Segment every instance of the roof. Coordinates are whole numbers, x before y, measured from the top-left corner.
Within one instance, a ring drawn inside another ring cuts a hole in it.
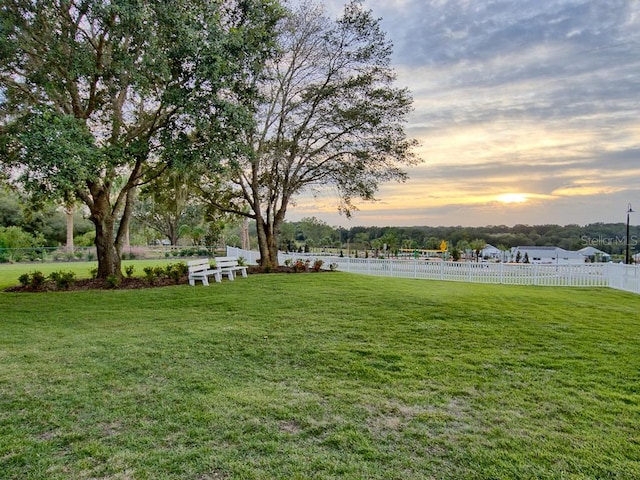
[[[592,246],[587,246],[577,251],[577,253],[579,253],[585,256],[599,256],[610,257],[610,254],[609,254],[598,249]]]
[[[559,247],[549,246],[519,246],[514,248],[513,253],[518,251],[522,252],[526,252],[529,256],[542,257],[578,258],[578,257],[582,258],[584,255],[574,251],[570,251],[563,249]]]

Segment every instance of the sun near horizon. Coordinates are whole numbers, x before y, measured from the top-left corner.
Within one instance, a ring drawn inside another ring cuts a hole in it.
[[[525,203],[528,199],[527,194],[521,193],[506,193],[497,196],[496,199],[501,202],[506,204],[517,203]]]

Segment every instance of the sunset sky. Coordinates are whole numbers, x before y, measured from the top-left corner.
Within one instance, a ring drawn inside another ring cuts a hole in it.
[[[631,214],[631,224],[640,224],[640,0],[364,0],[365,7],[372,9],[395,46],[393,61],[399,85],[411,88],[415,107],[407,131],[422,143],[417,152],[424,163],[408,170],[410,178],[405,184],[383,184],[376,203],[363,203],[350,221],[337,214],[335,198],[300,198],[287,217],[292,221],[312,215],[333,226],[384,225],[461,225],[466,226],[559,223],[625,222],[629,202],[638,213]],[[337,14],[344,1],[326,0],[327,11]]]

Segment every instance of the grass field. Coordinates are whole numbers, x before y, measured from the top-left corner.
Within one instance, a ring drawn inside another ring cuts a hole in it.
[[[277,479],[545,479],[640,478],[640,296],[606,289],[572,289],[465,284],[367,277],[338,273],[259,275],[207,287],[178,286],[134,291],[94,291],[29,294],[0,293],[0,478],[7,479]],[[16,284],[17,272],[0,269],[0,286]]]

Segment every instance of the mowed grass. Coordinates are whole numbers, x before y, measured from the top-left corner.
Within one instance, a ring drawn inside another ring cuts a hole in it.
[[[97,478],[104,479],[543,479],[640,478],[640,297],[613,290],[499,286],[378,278],[339,273],[259,275],[207,287],[178,286],[136,291],[99,291],[35,294],[0,294],[0,479],[37,479]]]

